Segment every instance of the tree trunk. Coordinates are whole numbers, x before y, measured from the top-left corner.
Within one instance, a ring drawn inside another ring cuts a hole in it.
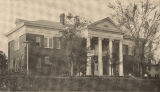
[[[143,41],[142,43],[142,47],[141,58],[140,71],[140,75],[142,79],[143,77],[144,73],[143,75],[144,72],[143,65],[145,61],[144,51],[145,47],[145,43]]]
[[[74,69],[73,65],[73,61],[72,60],[70,64],[71,64],[70,70],[71,68],[70,75],[71,76],[73,76],[73,67]]]

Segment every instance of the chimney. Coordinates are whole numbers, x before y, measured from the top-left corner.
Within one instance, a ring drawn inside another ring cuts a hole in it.
[[[60,15],[60,23],[63,25],[65,25],[65,14],[63,13],[61,14]]]

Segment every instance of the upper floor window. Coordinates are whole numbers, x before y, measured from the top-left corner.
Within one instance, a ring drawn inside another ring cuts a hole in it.
[[[46,48],[50,48],[61,49],[61,39],[57,37],[45,37],[44,40],[44,47]]]
[[[19,48],[19,38],[15,39],[15,50],[18,50]]]
[[[53,38],[45,37],[44,40],[44,47],[47,48],[53,48]]]
[[[41,39],[38,35],[36,38],[36,46],[40,46],[41,48]]]

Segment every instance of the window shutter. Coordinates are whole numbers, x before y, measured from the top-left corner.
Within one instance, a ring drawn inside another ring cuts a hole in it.
[[[53,48],[56,49],[57,47],[57,42],[56,41],[57,37],[53,37]]]
[[[49,38],[49,48],[52,48],[53,47],[53,43],[52,38]]]
[[[64,45],[65,47],[64,42],[64,38],[60,38],[60,44],[62,49],[64,49]]]

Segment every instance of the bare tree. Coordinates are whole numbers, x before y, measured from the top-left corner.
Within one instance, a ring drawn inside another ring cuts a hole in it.
[[[107,6],[115,11],[114,12],[112,15],[114,20],[115,19],[116,20],[118,25],[124,30],[125,35],[127,35],[131,37],[136,43],[136,48],[138,48],[139,54],[136,55],[139,56],[141,62],[139,62],[141,66],[141,76],[142,74],[142,66],[144,65],[153,59],[153,55],[155,50],[157,50],[159,43],[160,34],[159,31],[160,15],[160,13],[158,9],[159,7],[150,0],[141,1],[136,3],[135,2],[125,3],[119,0],[116,0],[115,3],[111,3]]]

